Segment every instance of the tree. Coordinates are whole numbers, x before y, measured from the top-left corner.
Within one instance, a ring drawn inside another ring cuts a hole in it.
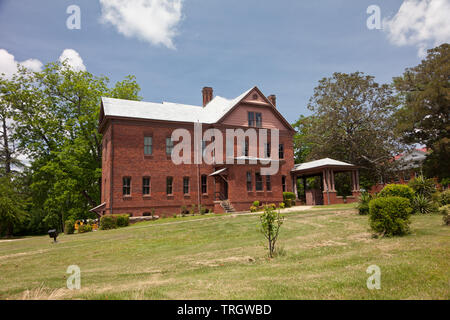
[[[358,165],[361,169],[361,185],[366,188],[375,183],[380,177],[385,175],[389,167],[396,164],[391,160],[394,155],[400,152],[403,146],[399,142],[393,130],[397,123],[392,116],[397,108],[397,103],[393,96],[391,87],[385,84],[380,85],[374,81],[374,77],[358,72],[349,74],[341,73],[334,73],[331,77],[320,80],[308,105],[308,109],[312,111],[314,119],[305,139],[311,147],[308,160],[328,157]]]
[[[428,55],[418,66],[406,69],[402,76],[394,78],[394,86],[398,93],[398,98],[402,106],[395,116],[399,119],[397,129],[402,134],[403,142],[425,144],[431,151],[424,164],[424,170],[428,176],[436,176],[442,178],[450,177],[450,167],[447,162],[450,157],[450,124],[449,120],[450,114],[450,45],[446,43],[428,51]]]
[[[4,177],[0,178],[0,235],[6,233],[7,238],[8,237],[12,236],[14,232],[14,228],[21,225],[25,220],[27,218],[27,214],[25,210],[26,203],[26,199],[22,197],[16,185],[15,186],[15,181],[11,180],[9,176]]]
[[[293,122],[292,126],[296,131],[293,139],[294,151],[295,163],[303,163],[308,157],[310,153],[312,148],[312,144],[308,139],[310,129],[311,129],[314,119],[312,116],[306,117],[301,114],[299,118],[294,124]]]
[[[33,201],[32,212],[41,217],[44,211],[43,220],[47,226],[62,229],[64,221],[70,218],[89,218],[92,214],[89,209],[99,204],[101,183],[102,136],[97,131],[101,97],[105,96],[133,100],[141,99],[138,95],[140,88],[132,75],[115,84],[112,88],[108,87],[109,81],[107,77],[96,77],[86,71],[75,71],[65,62],[47,64],[41,72],[33,72],[20,67],[17,74],[13,76],[10,86],[4,96],[14,112],[14,137],[31,161],[32,182],[30,188]]]
[[[269,257],[272,258],[276,248],[276,242],[278,238],[280,228],[283,223],[284,217],[280,213],[276,211],[270,206],[265,206],[264,211],[260,216],[261,226],[261,231],[264,235],[268,242],[269,253]]]

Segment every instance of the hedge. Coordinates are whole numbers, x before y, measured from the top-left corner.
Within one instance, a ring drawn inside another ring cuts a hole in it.
[[[66,220],[64,226],[64,233],[67,234],[73,234],[75,230],[75,222],[72,220]]]
[[[129,215],[127,214],[115,214],[111,215],[105,215],[101,217],[100,222],[100,229],[104,230],[113,229],[120,227],[124,227],[129,225]]]
[[[415,194],[413,189],[410,187],[406,185],[398,184],[388,184],[382,189],[378,195],[380,197],[402,197],[407,199],[411,201],[413,200]]]
[[[376,232],[386,236],[403,235],[409,232],[409,226],[410,222],[409,218],[412,210],[410,200],[404,197],[380,197],[370,201],[369,206],[369,219],[371,228]]]

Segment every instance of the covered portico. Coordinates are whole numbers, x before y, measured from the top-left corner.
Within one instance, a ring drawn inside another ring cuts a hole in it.
[[[348,203],[357,201],[360,191],[358,166],[329,158],[322,159],[295,165],[291,172],[293,176],[293,189],[298,199],[297,182],[298,177],[303,179],[303,188],[305,191],[305,197],[306,205],[337,204],[348,202]],[[351,176],[352,194],[347,196],[338,196],[335,185],[335,174],[340,172],[349,172]],[[316,176],[321,176],[320,187],[307,190],[306,183],[306,178],[313,177]]]

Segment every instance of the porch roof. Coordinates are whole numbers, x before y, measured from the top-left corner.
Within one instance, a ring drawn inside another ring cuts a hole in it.
[[[221,169],[220,169],[216,171],[209,175],[210,176],[214,176],[219,174],[225,171],[226,169],[227,171],[227,168],[223,168]]]
[[[104,208],[106,204],[106,202],[104,202],[99,205],[89,210],[89,211],[93,212],[97,212]]]
[[[347,170],[356,169],[357,167],[355,165],[340,161],[329,158],[323,158],[323,159],[307,162],[295,165],[291,172],[298,173],[304,173],[315,172],[320,169],[331,168]]]

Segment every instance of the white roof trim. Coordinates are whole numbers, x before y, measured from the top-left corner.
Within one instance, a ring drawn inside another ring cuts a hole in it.
[[[95,210],[100,209],[98,208],[102,208],[101,207],[106,205],[106,202],[103,202],[103,203],[89,210],[90,211],[95,212]]]
[[[355,167],[355,165],[340,161],[329,158],[325,158],[323,159],[317,160],[303,163],[295,165],[293,170],[291,171],[299,171],[303,170],[316,168],[326,166],[342,166]]]

